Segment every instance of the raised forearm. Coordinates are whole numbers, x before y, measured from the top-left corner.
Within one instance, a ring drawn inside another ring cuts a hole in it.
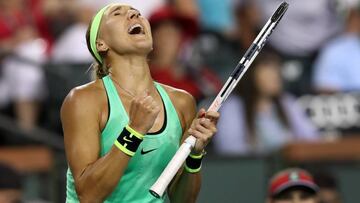
[[[111,147],[113,148],[104,156],[84,169],[81,175],[76,179],[77,183],[76,189],[80,202],[102,202],[114,189],[122,177],[123,173],[126,168],[131,157],[125,154],[121,151],[115,147]]]
[[[201,187],[201,172],[195,173],[189,173],[184,170],[183,172],[173,184],[173,185],[170,189],[170,197],[171,203],[195,203],[199,192]]]

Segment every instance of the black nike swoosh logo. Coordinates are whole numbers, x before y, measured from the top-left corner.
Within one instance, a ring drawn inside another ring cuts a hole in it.
[[[158,148],[153,148],[155,149],[149,149],[151,150],[144,151],[144,149],[141,150],[141,155],[143,155],[153,151],[157,149]]]

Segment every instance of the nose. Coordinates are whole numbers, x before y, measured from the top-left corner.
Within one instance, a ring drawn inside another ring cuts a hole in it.
[[[129,20],[132,19],[138,18],[140,15],[139,11],[135,10],[128,10],[128,18]]]

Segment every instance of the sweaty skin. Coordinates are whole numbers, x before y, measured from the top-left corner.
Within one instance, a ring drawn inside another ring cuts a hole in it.
[[[113,4],[105,12],[101,22],[99,35],[96,43],[97,49],[102,54],[105,65],[111,67],[109,74],[113,80],[118,82],[121,87],[116,85],[117,90],[126,111],[129,116],[129,126],[142,134],[159,131],[165,121],[161,98],[153,84],[147,61],[147,55],[152,51],[152,39],[150,26],[147,20],[141,16],[137,10],[121,4]],[[64,134],[65,149],[68,162],[74,178],[76,190],[80,202],[103,202],[116,186],[121,178],[131,158],[114,146],[105,156],[100,157],[100,135],[106,124],[109,115],[106,91],[101,80],[98,79],[90,83],[73,89],[66,97],[61,109],[61,117]],[[194,98],[184,91],[163,85],[175,107],[180,120],[183,131],[183,141],[189,132],[199,139],[192,153],[197,154],[201,153],[204,148],[216,132],[216,124],[220,114],[216,112],[207,112],[203,109],[196,114],[196,108]],[[171,202],[195,202],[201,183],[200,173],[191,174],[181,170],[169,188],[169,195]],[[137,22],[142,26],[144,34],[132,35],[128,34],[129,27]]]

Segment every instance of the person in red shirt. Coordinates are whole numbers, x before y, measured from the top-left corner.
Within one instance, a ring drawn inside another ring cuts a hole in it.
[[[191,54],[191,48],[190,44],[198,32],[198,23],[195,18],[178,14],[172,7],[163,7],[151,15],[149,20],[152,26],[152,29],[154,41],[154,50],[151,55],[150,60],[150,68],[153,79],[157,81],[177,88],[186,90],[196,98],[197,102],[205,96],[208,96],[213,94],[220,90],[221,86],[220,80],[206,68],[192,65],[189,61],[189,54]]]
[[[49,49],[49,45],[51,38],[45,26],[45,22],[40,11],[40,0],[36,4],[35,0],[15,0],[9,1],[1,0],[0,3],[0,91],[0,106],[1,110],[6,109],[13,103],[15,118],[23,129],[30,130],[36,125],[39,114],[40,102],[44,99],[45,95],[44,80],[44,76],[42,68],[42,64],[46,61],[46,57]]]

